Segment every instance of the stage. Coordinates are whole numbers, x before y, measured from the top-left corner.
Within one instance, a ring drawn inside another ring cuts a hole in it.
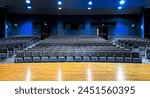
[[[11,64],[0,64],[0,81],[149,81],[150,79],[150,64],[146,64],[120,63],[15,63]]]

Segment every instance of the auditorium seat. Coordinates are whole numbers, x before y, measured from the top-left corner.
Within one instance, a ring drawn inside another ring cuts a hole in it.
[[[33,54],[32,56],[32,51],[25,51],[24,62],[28,63],[32,62]]]
[[[42,51],[41,63],[42,62],[49,62],[50,60],[49,55],[50,57],[50,55],[49,51]]]
[[[99,61],[102,62],[106,62],[107,60],[106,56],[105,51],[99,51],[98,53],[99,57]]]
[[[60,51],[58,54],[58,61],[61,62],[65,62],[66,60],[66,53],[64,51]]]
[[[127,63],[132,63],[132,61],[131,52],[129,51],[125,51],[123,52],[124,62]]]
[[[146,50],[146,58],[149,59],[150,59],[150,48]]]
[[[91,61],[92,62],[98,62],[99,58],[98,60],[98,53],[94,51],[92,51],[91,53],[90,51]]]
[[[69,62],[73,62],[74,60],[74,53],[71,51],[67,51],[66,56],[66,61]]]
[[[7,49],[5,48],[0,48],[0,56],[1,58],[0,59],[2,60],[7,58]]]
[[[113,51],[107,51],[106,54],[107,58],[107,62],[114,62],[115,60],[115,56]]]
[[[75,51],[74,55],[75,57],[75,62],[82,62],[82,59],[81,54],[83,54],[79,51]]]
[[[83,62],[90,62],[90,56],[88,51],[84,51],[83,53],[82,51],[82,58]]]
[[[17,63],[23,63],[24,61],[24,52],[19,52],[16,54],[15,61]]]
[[[50,62],[57,62],[58,58],[58,53],[54,51],[53,50],[50,54]]]
[[[14,51],[15,53],[14,48],[13,46],[7,46],[7,48],[8,52],[7,52],[9,57],[14,55]]]
[[[39,51],[33,51],[33,62],[40,62],[41,60],[41,52]]]
[[[123,56],[122,52],[124,51],[115,51],[115,62],[122,63],[123,61]]]
[[[132,52],[133,63],[141,63],[142,62],[142,58],[140,58],[139,53],[135,52]]]

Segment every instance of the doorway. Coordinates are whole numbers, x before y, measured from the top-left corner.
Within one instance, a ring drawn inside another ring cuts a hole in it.
[[[96,33],[97,31],[97,36],[99,36],[107,40],[108,40],[108,26],[107,26],[101,25],[103,26],[98,27]]]
[[[50,36],[51,36],[51,28],[50,24],[46,23],[43,23],[45,24],[41,26],[41,40],[45,39]]]

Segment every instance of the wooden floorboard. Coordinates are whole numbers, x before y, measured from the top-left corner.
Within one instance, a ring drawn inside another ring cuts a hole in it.
[[[0,64],[0,81],[150,81],[150,64],[139,64],[111,63],[21,63],[19,64]]]

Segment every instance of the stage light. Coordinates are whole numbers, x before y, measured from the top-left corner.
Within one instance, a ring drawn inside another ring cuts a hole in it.
[[[61,10],[63,8],[59,7],[58,9]]]
[[[88,1],[90,2],[87,4],[92,5],[93,4],[92,1]]]
[[[123,8],[121,6],[117,8],[120,10]]]
[[[58,5],[62,5],[62,2],[60,1],[58,1]]]
[[[88,10],[91,10],[91,7],[88,7]]]
[[[120,2],[121,5],[125,4],[125,2],[126,1],[122,0]]]
[[[27,6],[28,9],[32,9],[32,7],[31,6]]]
[[[30,0],[26,0],[26,3],[29,4],[32,2]]]

